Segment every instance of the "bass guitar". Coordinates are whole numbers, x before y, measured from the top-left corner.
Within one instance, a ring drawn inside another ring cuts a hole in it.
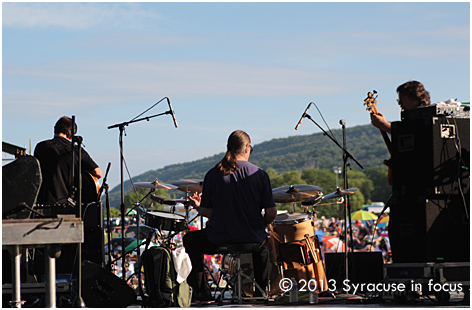
[[[366,110],[376,115],[377,115],[381,114],[377,111],[376,103],[377,105],[377,97],[379,96],[373,96],[378,93],[374,89],[372,92],[368,92],[367,97],[364,101],[364,105],[366,106]],[[381,133],[383,139],[389,152],[390,156],[392,155],[391,142],[389,137],[387,133],[383,130],[379,129]],[[392,185],[391,172],[391,165],[390,163],[391,159],[387,159],[389,160],[384,160],[383,162],[387,167],[388,165],[388,181],[389,185]]]

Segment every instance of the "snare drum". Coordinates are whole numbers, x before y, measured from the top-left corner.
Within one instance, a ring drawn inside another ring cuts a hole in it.
[[[161,230],[169,231],[178,232],[185,230],[187,225],[185,217],[181,215],[172,213],[157,211],[150,211],[146,213],[146,225]]]
[[[270,226],[271,232],[271,236],[276,239],[280,243],[284,243],[304,239],[307,233],[311,238],[315,233],[314,223],[312,214],[303,212],[293,212],[291,213],[286,213],[278,215]]]

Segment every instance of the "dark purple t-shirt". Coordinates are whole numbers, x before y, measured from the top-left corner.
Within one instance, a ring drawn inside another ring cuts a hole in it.
[[[216,168],[211,169],[206,175],[204,179],[202,195],[201,207],[212,209],[212,215],[207,225],[208,229],[208,239],[215,244],[230,243],[248,243],[255,242],[262,243],[266,237],[264,217],[260,214],[263,209],[276,207],[272,193],[269,177],[265,171],[253,164],[246,161],[238,161],[239,169],[231,174],[225,175]]]

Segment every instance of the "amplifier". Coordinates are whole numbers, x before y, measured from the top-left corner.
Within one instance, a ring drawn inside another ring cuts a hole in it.
[[[82,261],[86,260],[100,265],[104,265],[104,240],[103,217],[103,209],[101,201],[91,203],[82,203],[82,216],[84,224],[84,242],[82,245]],[[78,217],[78,208],[67,204],[35,204],[34,210],[50,218],[63,217],[67,217],[71,216]],[[56,260],[56,265],[57,273],[62,273],[66,274],[71,272],[71,264],[75,259],[77,252],[77,245],[63,245],[61,257]],[[37,262],[34,262],[36,274],[42,274],[43,270],[43,260],[40,253]]]
[[[392,122],[392,188],[394,196],[433,196],[442,195],[446,196],[459,194],[467,196],[469,189],[469,173],[468,168],[470,160],[470,119],[459,119],[444,117],[432,117],[428,119]]]
[[[405,110],[401,112],[401,119],[404,121],[421,119],[425,119],[438,116],[442,116],[458,118],[470,118],[470,109],[467,107],[454,105],[440,104],[432,104],[434,105],[423,106],[413,109],[409,110]]]

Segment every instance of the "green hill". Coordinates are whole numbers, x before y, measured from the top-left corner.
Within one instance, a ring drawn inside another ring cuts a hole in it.
[[[292,170],[301,171],[308,168],[327,169],[342,165],[342,150],[321,132],[309,135],[301,135],[275,139],[254,145],[254,152],[251,156],[250,161],[264,169],[272,168],[279,174]],[[377,166],[382,166],[383,159],[390,158],[379,131],[369,124],[346,129],[346,141],[348,150],[365,168]],[[203,179],[206,172],[210,169],[223,157],[224,152],[212,156],[190,162],[170,165],[159,169],[148,171],[133,178],[133,182],[151,182],[156,178],[163,183],[170,183],[179,179],[192,178]],[[116,186],[110,192],[110,206],[118,208],[120,203],[120,186]],[[339,144],[343,145],[342,134],[342,129],[332,130]],[[130,181],[126,180],[124,186],[126,193],[131,189]],[[353,161],[349,159],[351,169],[361,170]],[[174,194],[181,196],[182,192]]]

